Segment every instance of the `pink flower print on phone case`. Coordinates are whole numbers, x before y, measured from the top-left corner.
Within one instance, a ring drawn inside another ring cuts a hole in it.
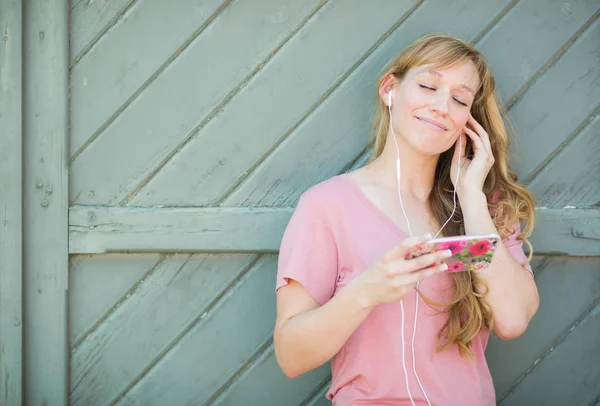
[[[456,241],[444,243],[442,245],[442,249],[447,250],[451,250],[453,256],[460,252],[465,248],[467,244],[467,243],[466,239],[462,241]]]
[[[461,272],[464,268],[464,263],[460,261],[458,261],[450,264],[448,264],[448,272]]]
[[[481,240],[476,243],[472,245],[471,246],[469,250],[472,255],[475,256],[481,256],[490,251],[492,244],[489,240]]]

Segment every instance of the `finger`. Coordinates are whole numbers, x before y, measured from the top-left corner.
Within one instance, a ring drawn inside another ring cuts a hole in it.
[[[448,268],[446,264],[436,264],[431,266],[412,273],[404,274],[400,277],[405,284],[415,284],[420,281],[424,279],[447,271]]]
[[[432,238],[431,234],[427,234],[423,236],[408,237],[399,244],[383,255],[382,260],[386,264],[396,260],[404,259],[405,255],[417,246],[426,242]]]
[[[483,142],[478,134],[472,130],[466,127],[464,127],[464,131],[469,137],[473,142],[474,150],[475,152],[479,150],[484,151],[482,152],[487,152],[486,148],[484,147]]]
[[[393,276],[402,273],[408,273],[415,272],[441,262],[443,260],[452,256],[451,250],[443,250],[423,255],[409,260],[400,260],[394,261],[389,264],[390,276]]]
[[[458,162],[458,161],[459,156],[462,162],[463,160],[463,163],[466,156],[466,136],[462,131],[455,145],[454,155],[453,158],[453,162]]]
[[[473,114],[469,114],[468,122],[472,125],[475,130],[476,134],[478,134],[482,141],[487,151],[490,155],[492,155],[492,151],[491,144],[489,139],[489,135],[485,129],[483,127],[472,115]]]

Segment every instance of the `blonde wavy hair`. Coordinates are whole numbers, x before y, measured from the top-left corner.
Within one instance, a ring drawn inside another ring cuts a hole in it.
[[[470,44],[457,38],[436,34],[427,34],[404,49],[388,64],[378,82],[378,90],[386,76],[391,74],[400,82],[409,69],[429,64],[441,69],[470,61],[476,66],[481,83],[471,108],[471,113],[488,133],[495,161],[484,183],[483,191],[488,198],[488,205],[495,224],[502,237],[506,238],[515,232],[510,226],[521,220],[526,223],[519,238],[530,247],[530,260],[533,250],[527,238],[531,235],[534,225],[534,201],[532,193],[517,183],[517,175],[509,168],[509,138],[503,119],[512,128],[507,118],[505,108],[495,90],[495,82],[484,56]],[[452,301],[448,303],[437,303],[427,298],[420,292],[421,297],[432,306],[442,306],[450,315],[438,335],[438,352],[456,344],[462,357],[472,359],[471,341],[482,329],[493,330],[493,312],[486,300],[488,287],[476,273],[468,272],[452,273],[456,289]],[[433,187],[428,198],[428,211],[441,226],[451,214],[453,207],[453,186],[449,177],[454,148],[450,149],[440,155],[437,165]],[[369,162],[375,160],[383,151],[389,131],[389,117],[387,107],[378,96],[378,104],[374,115],[371,141],[372,153]],[[448,236],[465,234],[462,211],[458,202],[456,212],[441,234]],[[467,153],[472,153],[472,147],[467,136]],[[483,293],[476,292],[477,285],[485,287]],[[442,344],[442,337],[447,340]]]

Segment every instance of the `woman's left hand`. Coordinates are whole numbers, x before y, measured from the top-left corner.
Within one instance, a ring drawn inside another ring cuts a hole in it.
[[[473,117],[470,113],[467,122],[472,128],[465,126],[460,136],[461,140],[456,142],[454,154],[451,169],[451,180],[457,190],[457,194],[468,194],[474,192],[481,192],[486,178],[495,161],[492,151],[488,133]],[[466,152],[467,136],[472,140],[473,150],[474,155],[472,159],[466,158]],[[455,183],[458,167],[459,157],[460,155],[460,173],[458,183],[458,188]],[[458,144],[462,144],[460,149]]]

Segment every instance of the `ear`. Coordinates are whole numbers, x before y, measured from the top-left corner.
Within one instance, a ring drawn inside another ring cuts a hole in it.
[[[393,91],[394,85],[396,82],[396,78],[392,75],[394,74],[388,74],[382,81],[379,87],[378,92],[380,98],[383,103],[383,104],[387,106],[388,94],[391,91]]]

